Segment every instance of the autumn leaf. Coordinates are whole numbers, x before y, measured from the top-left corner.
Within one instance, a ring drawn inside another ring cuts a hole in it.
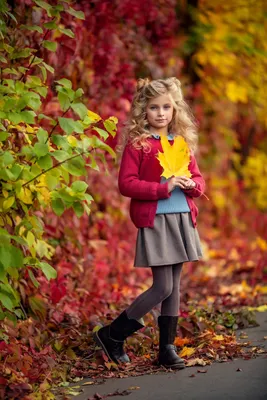
[[[157,157],[163,169],[163,173],[161,175],[167,179],[173,176],[185,176],[190,178],[191,174],[188,167],[190,160],[190,155],[188,146],[186,142],[182,136],[178,136],[174,138],[174,142],[172,146],[165,135],[161,135],[161,142],[163,153],[159,152]]]
[[[193,348],[187,347],[185,346],[181,352],[179,354],[180,357],[190,357],[191,355],[195,353],[195,349]]]

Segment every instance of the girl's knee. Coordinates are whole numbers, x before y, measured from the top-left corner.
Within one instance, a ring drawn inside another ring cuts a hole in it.
[[[171,285],[163,287],[158,291],[159,302],[163,301],[164,300],[172,294],[172,291],[173,289]]]

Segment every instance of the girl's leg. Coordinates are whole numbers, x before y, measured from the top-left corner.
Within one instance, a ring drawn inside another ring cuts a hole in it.
[[[161,305],[161,315],[174,316],[178,316],[179,312],[180,302],[180,282],[183,263],[179,263],[181,264],[175,264],[172,266],[173,282],[173,289],[171,294],[165,299],[163,301]]]
[[[166,266],[159,266],[151,267],[153,276],[153,283],[151,287],[136,298],[130,306],[126,310],[127,315],[129,319],[134,319],[139,320],[154,307],[165,299],[170,296],[173,291],[173,273],[171,264]]]

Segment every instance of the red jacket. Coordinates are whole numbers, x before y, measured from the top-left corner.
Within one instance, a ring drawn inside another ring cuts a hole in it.
[[[160,183],[161,177],[163,170],[156,156],[158,151],[162,151],[161,141],[152,137],[148,139],[151,145],[151,150],[148,154],[142,150],[135,149],[132,144],[127,144],[123,153],[120,168],[118,181],[119,189],[122,195],[131,198],[130,209],[130,216],[134,224],[137,228],[146,227],[152,227],[153,229],[157,206],[157,200],[170,197],[171,193],[168,192],[168,183]],[[193,200],[193,197],[200,197],[204,192],[205,186],[205,182],[200,172],[194,155],[191,153],[190,158],[189,169],[192,175],[191,178],[197,184],[195,188],[183,191],[190,209],[193,224],[196,228],[196,218],[198,213],[198,209]]]

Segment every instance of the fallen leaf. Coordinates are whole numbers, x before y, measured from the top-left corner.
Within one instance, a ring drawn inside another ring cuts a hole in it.
[[[132,390],[136,390],[141,388],[138,386],[131,386],[127,389]]]
[[[95,383],[92,381],[88,381],[90,382],[86,382],[81,385],[83,386],[88,385],[92,385]]]
[[[239,368],[238,367],[236,371],[241,371],[243,370]]]
[[[195,351],[195,349],[194,348],[190,348],[185,346],[179,354],[180,357],[190,357]]]
[[[207,373],[207,370],[197,370],[198,373]]]
[[[205,366],[207,364],[204,360],[199,358],[194,358],[196,359],[192,359],[188,361],[187,360],[186,366],[190,367],[193,366],[198,365]]]
[[[195,377],[195,374],[191,374],[191,375],[188,376],[190,377]]]

